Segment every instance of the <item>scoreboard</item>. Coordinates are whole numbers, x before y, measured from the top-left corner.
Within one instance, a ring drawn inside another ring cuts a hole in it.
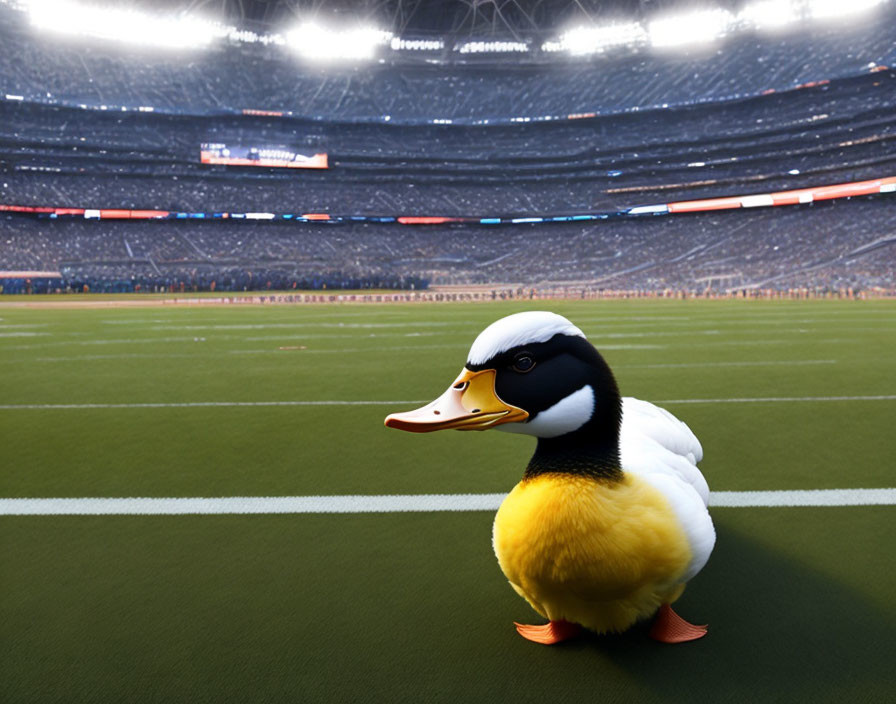
[[[203,164],[312,169],[328,169],[328,157],[327,153],[302,154],[287,147],[275,146],[253,146],[231,145],[220,143],[201,143],[200,148],[200,160]]]

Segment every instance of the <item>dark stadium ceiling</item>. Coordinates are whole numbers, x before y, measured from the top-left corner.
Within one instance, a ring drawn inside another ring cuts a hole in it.
[[[571,25],[618,20],[639,20],[665,10],[700,7],[738,8],[744,0],[623,0],[137,0],[136,5],[157,10],[164,8],[191,11],[245,25],[268,28],[281,28],[302,20],[331,21],[345,19],[370,23],[399,35],[420,34],[518,38],[529,35],[566,28]]]

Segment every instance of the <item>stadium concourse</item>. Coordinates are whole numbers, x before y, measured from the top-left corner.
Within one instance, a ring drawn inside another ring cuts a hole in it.
[[[737,32],[717,47],[674,54],[645,50],[578,60],[547,55],[477,58],[447,50],[431,61],[395,55],[371,66],[322,66],[298,62],[274,44],[227,41],[187,61],[163,52],[133,51],[96,39],[72,43],[34,32],[15,2],[0,2],[0,81],[0,209],[45,209],[42,213],[7,212],[0,220],[0,269],[4,293],[56,290],[98,291],[398,288],[507,282],[542,288],[570,283],[594,289],[714,291],[797,287],[893,291],[896,254],[892,188],[896,94],[894,8],[852,28],[827,23],[778,34]],[[800,196],[798,205],[668,215],[667,203],[733,196],[757,205],[771,205],[769,194],[880,180],[880,193],[822,203]],[[215,153],[325,155],[328,168],[302,169],[201,161],[200,145],[217,145]],[[120,210],[159,211],[171,220],[106,220],[98,214]],[[53,278],[15,276],[16,272],[53,272]]]

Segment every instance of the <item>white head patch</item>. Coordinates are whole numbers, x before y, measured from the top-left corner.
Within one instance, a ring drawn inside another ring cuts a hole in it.
[[[475,340],[468,355],[468,364],[482,364],[495,356],[515,347],[522,345],[544,342],[549,340],[558,333],[568,335],[585,337],[581,330],[564,317],[547,311],[529,311],[515,314],[502,318],[488,326]]]
[[[590,420],[595,406],[595,399],[594,390],[590,385],[586,385],[558,402],[549,408],[540,412],[531,420],[524,422],[512,422],[496,426],[496,430],[507,432],[525,434],[543,438],[554,438],[577,430]]]

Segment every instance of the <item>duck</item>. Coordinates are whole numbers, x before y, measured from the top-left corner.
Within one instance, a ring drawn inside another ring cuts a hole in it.
[[[519,482],[502,501],[493,524],[493,545],[500,567],[511,586],[547,623],[514,625],[524,639],[546,645],[558,644],[589,631],[599,634],[619,633],[653,617],[648,636],[663,643],[683,643],[705,637],[708,626],[691,624],[671,609],[689,581],[703,569],[715,545],[715,531],[708,511],[709,487],[697,465],[703,458],[702,445],[686,424],[661,407],[632,397],[622,398],[608,364],[579,328],[563,316],[547,311],[525,311],[506,316],[489,325],[475,338],[462,371],[441,396],[419,409],[387,415],[385,427],[418,433],[445,430],[494,430],[534,436],[537,444]]]

